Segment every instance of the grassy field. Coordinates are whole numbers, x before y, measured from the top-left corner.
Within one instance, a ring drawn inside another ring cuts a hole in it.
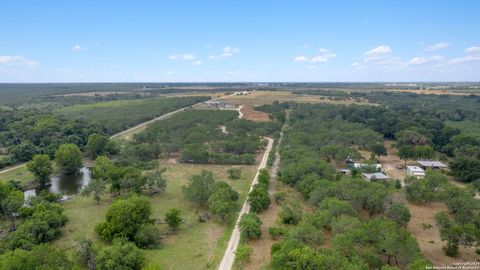
[[[461,132],[469,134],[480,134],[480,123],[476,122],[466,121],[447,121],[446,124],[447,126],[455,128],[457,128],[462,131]]]
[[[167,169],[165,176],[167,180],[167,187],[165,192],[150,197],[152,203],[153,217],[158,220],[163,220],[165,213],[170,209],[175,207],[181,210],[184,221],[177,235],[167,235],[163,240],[160,248],[145,251],[147,260],[146,265],[156,269],[215,269],[222,257],[234,224],[235,217],[231,217],[224,225],[212,219],[205,223],[199,223],[198,214],[194,206],[185,201],[180,187],[187,183],[190,176],[199,173],[205,169],[211,171],[217,180],[227,181],[240,194],[239,209],[241,204],[246,197],[248,189],[255,172],[256,166],[235,166],[242,170],[242,179],[233,181],[228,179],[227,170],[233,166],[176,164],[164,160],[160,162],[160,167]],[[105,245],[95,236],[94,228],[96,224],[104,220],[106,211],[112,200],[109,196],[104,198],[98,207],[91,198],[77,196],[63,204],[65,208],[65,213],[70,220],[63,229],[63,236],[53,244],[60,248],[73,251],[78,241],[84,239],[90,239],[100,246]],[[162,231],[166,231],[166,225],[158,224],[158,228]]]
[[[19,181],[24,185],[28,185],[30,182],[34,180],[34,176],[27,170],[26,166],[22,166],[16,169],[3,173],[0,174],[0,182],[6,182],[10,180],[14,180]]]

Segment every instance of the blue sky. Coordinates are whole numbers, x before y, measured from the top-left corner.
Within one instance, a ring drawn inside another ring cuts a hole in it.
[[[130,82],[141,81],[164,82],[294,81],[480,81],[480,1],[271,1],[267,0],[217,1],[47,1],[0,0],[0,82]]]

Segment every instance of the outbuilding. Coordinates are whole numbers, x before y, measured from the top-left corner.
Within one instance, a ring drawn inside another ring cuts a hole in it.
[[[370,181],[383,180],[387,180],[390,178],[384,174],[380,172],[375,172],[377,173],[363,173],[362,175],[365,180]]]
[[[419,160],[418,162],[421,168],[425,170],[428,169],[444,169],[448,168],[448,166],[439,161],[425,160]]]
[[[353,163],[353,168],[360,169],[364,168],[365,167],[372,167],[376,169],[378,171],[380,171],[382,167],[382,165],[380,164],[365,164],[357,163]]]
[[[414,176],[418,178],[423,178],[425,176],[425,172],[421,167],[417,166],[408,166],[407,165],[406,170],[407,175],[412,176]]]

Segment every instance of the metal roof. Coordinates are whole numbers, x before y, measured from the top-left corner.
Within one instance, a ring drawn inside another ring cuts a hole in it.
[[[439,161],[431,161],[423,160],[419,160],[418,163],[423,166],[426,167],[437,167],[441,168],[441,167],[445,168],[448,166]]]
[[[382,180],[383,179],[389,179],[389,177],[382,173],[378,172],[376,173],[363,173],[362,175],[367,178],[370,179],[378,179]]]

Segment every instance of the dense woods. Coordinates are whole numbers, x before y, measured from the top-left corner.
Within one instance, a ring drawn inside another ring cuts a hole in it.
[[[148,160],[156,158],[161,154],[168,156],[180,153],[180,161],[185,163],[214,164],[241,164],[246,165],[255,163],[255,154],[265,145],[260,136],[266,136],[280,129],[281,123],[277,122],[268,122],[262,123],[239,119],[237,111],[194,110],[192,109],[175,115],[170,118],[160,122],[150,124],[144,132],[135,135],[133,143],[127,146],[122,155],[127,160],[133,157],[143,160]],[[225,126],[225,131],[222,130],[221,126]]]
[[[87,143],[89,136],[93,134],[110,135],[123,130],[136,124],[177,109],[191,105],[206,99],[206,97],[181,97],[177,98],[160,98],[106,102],[84,105],[78,105],[57,109],[48,107],[7,110],[0,110],[0,148],[8,148],[8,156],[0,157],[0,168],[19,162],[28,161],[36,154],[48,154],[52,159],[59,145],[67,143],[75,144],[83,150]],[[114,150],[112,145],[108,150]]]
[[[383,143],[383,134],[374,130],[360,121],[354,123],[343,117],[341,113],[352,108],[339,106],[321,105],[295,105],[290,115],[289,127],[286,132],[281,147],[281,167],[279,175],[280,181],[295,188],[315,209],[313,213],[302,213],[298,205],[284,202],[282,196],[278,196],[282,209],[279,218],[286,225],[286,229],[274,228],[268,229],[271,235],[282,240],[272,247],[272,259],[271,264],[274,269],[294,269],[298,268],[319,269],[382,269],[388,266],[412,269],[416,269],[427,264],[421,254],[416,240],[404,227],[409,218],[409,212],[402,204],[395,202],[392,196],[396,189],[393,182],[368,182],[362,179],[338,174],[335,169],[337,164],[349,156],[359,156],[358,149],[380,152],[374,146]],[[327,234],[331,234],[332,248],[323,248]]]

